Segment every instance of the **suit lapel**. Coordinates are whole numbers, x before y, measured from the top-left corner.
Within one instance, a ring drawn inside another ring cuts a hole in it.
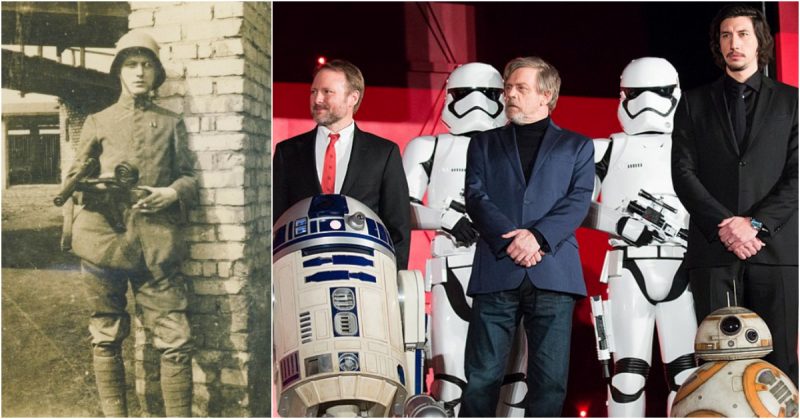
[[[531,176],[532,180],[536,178],[537,173],[541,168],[548,155],[548,154],[555,145],[562,132],[561,128],[554,124],[551,120],[543,138],[535,161]],[[528,184],[533,184],[533,182],[529,182]]]
[[[314,186],[317,195],[322,193],[321,186],[319,181],[320,175],[317,171],[315,146],[318,127],[309,132],[303,140],[302,145],[302,149],[299,155],[302,156],[310,156],[300,161],[301,167],[298,173],[309,173],[314,175],[311,182]]]
[[[514,172],[518,180],[524,185],[526,182],[523,173],[514,129],[511,122],[500,131],[501,135],[501,143],[502,147],[505,152],[507,157],[510,161],[510,166]]]
[[[348,195],[359,176],[359,169],[362,164],[369,164],[368,162],[364,161],[369,144],[363,137],[360,130],[354,125],[353,142],[349,162],[348,162],[346,174],[339,194]]]
[[[767,115],[767,111],[771,106],[771,102],[774,91],[774,86],[773,81],[766,77],[762,77],[761,87],[752,119],[752,125],[746,140],[748,148],[762,126]]]
[[[741,154],[735,137],[733,128],[727,110],[727,105],[724,96],[724,87],[723,78],[720,78],[711,85],[711,96],[713,112],[717,119],[722,131],[727,139],[728,143],[735,153],[737,155]]]

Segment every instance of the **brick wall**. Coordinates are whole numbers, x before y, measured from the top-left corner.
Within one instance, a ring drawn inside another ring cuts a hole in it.
[[[62,179],[73,163],[79,142],[83,124],[88,115],[98,112],[116,102],[117,98],[104,94],[97,94],[91,102],[87,102],[79,103],[67,101],[63,99],[59,99],[60,157],[60,166],[62,174]]]
[[[60,143],[60,158],[62,173],[62,179],[74,160],[80,136],[82,126],[85,120],[88,115],[85,111],[61,100],[59,109]]]
[[[270,48],[271,5],[259,2],[193,3],[164,3],[132,2],[128,26],[147,30],[161,45],[161,59],[167,72],[167,79],[158,92],[160,105],[182,114],[187,127],[190,149],[196,154],[200,189],[200,206],[190,213],[190,226],[186,229],[190,253],[182,269],[191,290],[190,315],[196,346],[194,362],[194,416],[270,416],[270,334],[269,305],[271,240],[270,195]],[[157,413],[160,406],[156,389],[157,370],[152,368],[155,358],[140,328],[137,334],[137,391],[151,413]]]

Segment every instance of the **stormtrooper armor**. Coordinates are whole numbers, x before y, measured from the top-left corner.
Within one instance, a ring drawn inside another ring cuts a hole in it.
[[[597,332],[599,357],[606,365],[613,351],[614,371],[609,390],[609,417],[643,417],[645,412],[644,390],[650,367],[654,326],[658,327],[661,356],[667,372],[670,391],[668,409],[678,388],[695,366],[692,344],[697,327],[691,292],[687,289],[688,281],[679,267],[686,247],[688,214],[676,196],[671,180],[671,135],[674,112],[681,95],[677,71],[665,59],[645,57],[632,61],[624,70],[621,77],[618,116],[624,130],[608,139],[594,139],[596,168],[595,198],[585,225],[611,234],[610,243],[614,250],[607,252],[600,281],[608,283],[608,301],[602,301],[600,296],[591,297]]]
[[[471,135],[501,126],[507,122],[503,107],[503,81],[499,72],[489,65],[481,63],[467,63],[453,71],[447,81],[447,96],[441,118],[449,129],[449,133],[413,138],[404,151],[403,162],[412,202],[412,228],[423,230],[435,230],[431,248],[431,257],[426,264],[425,285],[431,296],[430,346],[428,355],[433,367],[434,377],[431,393],[435,399],[444,401],[446,408],[454,413],[458,411],[461,393],[465,384],[464,365],[464,353],[471,300],[465,293],[470,275],[477,235],[465,211],[463,194],[464,190],[467,150]],[[503,391],[497,413],[501,416],[522,416],[524,409],[512,407],[524,399],[525,387],[524,383],[525,347],[517,344],[510,363],[511,367]],[[427,204],[422,203],[427,191]],[[524,346],[524,337],[517,340]]]
[[[755,313],[747,309],[734,306],[715,310],[700,323],[694,346],[699,358],[708,361],[688,377],[678,392],[671,412],[673,417],[798,417],[798,391],[789,378],[775,366],[761,359],[772,351],[772,338],[766,323]]]
[[[375,213],[357,200],[341,195],[319,195],[299,202],[285,212],[275,224],[273,242],[273,294],[275,383],[278,396],[278,411],[283,417],[328,416],[372,417],[402,416],[406,397],[421,390],[422,350],[425,341],[423,279],[418,271],[397,271],[393,246],[387,229]]]

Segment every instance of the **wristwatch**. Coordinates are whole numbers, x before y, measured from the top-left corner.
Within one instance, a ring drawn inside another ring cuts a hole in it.
[[[767,230],[762,222],[756,219],[751,217],[750,220],[751,227],[757,231],[761,232],[762,231],[767,232]]]

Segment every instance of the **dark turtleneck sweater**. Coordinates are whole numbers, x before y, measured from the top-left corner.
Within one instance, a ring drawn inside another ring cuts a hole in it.
[[[539,121],[533,123],[522,125],[513,124],[513,127],[521,163],[526,183],[530,182],[530,177],[535,163],[542,139],[549,125],[550,119],[551,118],[547,117]]]
[[[512,124],[514,131],[519,155],[526,183],[530,182],[531,175],[538,153],[543,138],[550,122],[550,118],[547,117],[539,121],[533,123],[522,125]],[[544,251],[551,251],[548,244],[541,233],[534,228],[529,228]]]

